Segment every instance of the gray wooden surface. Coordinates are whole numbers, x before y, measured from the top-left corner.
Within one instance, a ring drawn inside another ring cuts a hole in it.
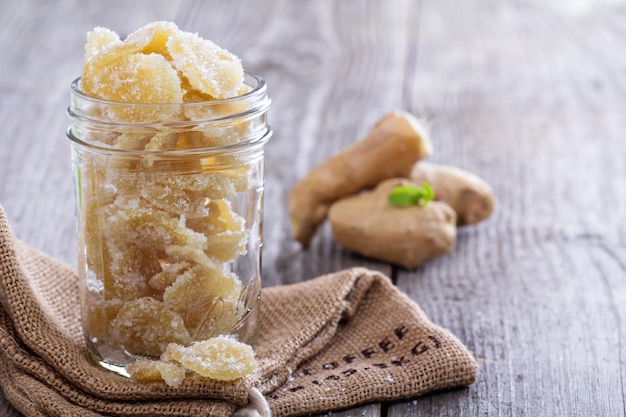
[[[619,0],[496,1],[492,0],[277,1],[0,0],[0,200],[17,236],[48,253],[72,264],[75,260],[72,180],[65,131],[69,84],[80,71],[85,33],[95,26],[109,27],[124,35],[153,20],[172,20],[185,30],[196,31],[240,56],[247,69],[265,76],[273,98],[270,120],[276,134],[267,150],[267,172],[263,278],[266,286],[295,282],[356,265],[378,269],[393,277],[396,285],[411,296],[435,322],[456,334],[476,356],[480,366],[479,380],[471,387],[396,403],[368,405],[332,416],[626,416],[626,2]],[[355,256],[337,247],[326,224],[306,251],[291,239],[286,213],[286,195],[297,179],[322,160],[361,137],[381,114],[398,107],[430,120],[435,152],[431,160],[470,169],[490,182],[499,198],[496,212],[487,222],[460,230],[454,251],[412,272]],[[19,416],[5,400],[0,399],[0,416]]]

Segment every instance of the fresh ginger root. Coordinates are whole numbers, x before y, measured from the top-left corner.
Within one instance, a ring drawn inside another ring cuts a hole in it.
[[[344,198],[333,204],[329,211],[329,218],[335,238],[344,248],[365,256],[400,265],[408,269],[412,269],[432,258],[444,254],[453,248],[456,235],[456,213],[447,203],[433,201],[421,206],[399,207],[389,203],[389,195],[399,185],[413,184],[409,179],[394,178],[382,182],[373,191]]]
[[[457,225],[463,225],[474,224],[484,220],[490,216],[495,206],[495,197],[491,188],[486,182],[474,174],[455,167],[424,162],[420,162],[415,164],[409,176],[412,181],[419,184],[426,182],[430,184],[435,191],[435,200],[445,202],[453,208],[457,215]]]
[[[383,116],[360,141],[343,150],[315,168],[297,183],[290,193],[288,201],[288,208],[294,237],[305,246],[308,245],[318,226],[325,220],[330,205],[341,198],[375,186],[385,179],[397,177],[407,177],[416,162],[430,155],[432,146],[424,129],[415,117],[403,111],[392,111]]]

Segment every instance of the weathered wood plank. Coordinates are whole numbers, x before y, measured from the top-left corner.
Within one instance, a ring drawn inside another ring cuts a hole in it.
[[[468,389],[428,396],[417,401],[390,406],[389,416],[428,415],[448,416],[625,415],[624,394],[624,337],[626,330],[626,300],[624,226],[615,222],[624,217],[626,170],[623,133],[626,123],[621,113],[626,106],[623,78],[614,77],[626,69],[626,58],[615,55],[615,47],[624,40],[623,7],[583,2],[574,10],[571,5],[531,2],[519,7],[472,1],[461,2],[431,1],[422,4],[416,71],[409,96],[432,117],[436,161],[464,167],[486,178],[494,187],[500,203],[493,218],[481,225],[460,229],[455,251],[417,270],[398,272],[397,284],[422,306],[432,320],[454,332],[475,354],[482,369],[477,383]]]
[[[2,19],[5,23],[0,28],[0,46],[3,58],[0,62],[0,91],[2,95],[0,106],[0,198],[16,235],[57,258],[71,263],[75,262],[73,182],[69,159],[69,143],[65,136],[65,129],[69,122],[64,113],[69,103],[69,85],[80,73],[86,33],[95,26],[111,27],[122,34],[127,34],[143,24],[160,19],[174,20],[179,5],[178,1],[161,0],[148,3],[142,2],[106,1],[31,1],[7,0],[2,3]]]
[[[309,248],[303,249],[292,239],[286,211],[287,194],[296,181],[317,164],[359,138],[390,105],[399,91],[386,87],[391,83],[385,70],[390,62],[402,62],[396,46],[401,40],[397,33],[393,36],[384,35],[385,27],[374,17],[386,15],[382,3],[362,2],[348,6],[341,3],[307,1],[303,2],[275,1],[267,3],[257,11],[258,22],[247,36],[239,34],[224,40],[242,59],[246,67],[261,74],[267,79],[273,99],[270,122],[276,132],[267,149],[266,171],[267,176],[265,205],[266,209],[263,280],[266,286],[295,282],[356,265],[369,266],[390,274],[390,267],[351,256],[338,248],[332,240],[328,226],[323,226]],[[246,26],[248,22],[235,12],[230,26]],[[355,12],[370,18],[355,22]],[[202,3],[197,6],[209,10],[210,4]],[[204,15],[198,8],[195,15]],[[401,8],[393,13],[403,13]]]
[[[370,404],[362,406],[353,408],[348,410],[342,411],[330,411],[327,413],[318,415],[317,417],[379,417],[383,415],[382,408],[381,404]]]
[[[625,416],[626,252],[626,213],[626,121],[626,56],[622,52],[626,33],[624,4],[608,1],[547,2],[435,1],[305,1],[269,0],[259,2],[181,1],[38,1],[4,0],[0,23],[0,199],[18,237],[67,262],[74,263],[73,188],[65,130],[68,86],[80,69],[85,33],[96,25],[111,27],[123,35],[152,20],[173,20],[186,30],[196,31],[239,55],[248,69],[266,77],[274,100],[269,119],[276,133],[267,150],[266,212],[263,273],[265,286],[292,283],[359,264],[395,276],[397,285],[418,302],[433,321],[451,330],[476,354],[481,367],[479,381],[469,388],[381,406],[374,404],[331,415],[350,416],[460,415],[465,416],[596,415]],[[435,150],[433,160],[470,169],[493,184],[500,205],[489,222],[460,230],[455,251],[413,271],[395,270],[385,264],[357,257],[337,247],[326,224],[306,250],[292,240],[285,206],[288,190],[312,167],[362,136],[381,114],[397,106],[430,119]],[[0,415],[19,416],[5,401],[0,399]]]
[[[69,121],[64,114],[69,102],[69,86],[72,80],[80,74],[86,32],[96,26],[111,27],[123,35],[150,21],[175,18],[180,1],[166,0],[146,2],[106,1],[37,1],[3,0],[0,15],[0,118],[0,199],[16,235],[39,249],[71,264],[75,263],[74,212],[73,182],[70,164],[69,143],[64,135]],[[5,399],[0,392],[0,415],[4,417],[21,416]]]

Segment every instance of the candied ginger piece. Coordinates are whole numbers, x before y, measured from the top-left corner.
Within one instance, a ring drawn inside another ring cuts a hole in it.
[[[178,134],[161,132],[154,135],[146,145],[144,150],[152,151],[156,151],[171,150],[175,149],[178,141]]]
[[[111,328],[110,335],[128,351],[133,354],[157,357],[162,354],[162,347],[170,343],[188,344],[191,340],[182,318],[179,314],[168,309],[165,304],[150,297],[146,297],[127,302],[121,307],[115,319],[110,322]]]
[[[80,221],[84,229],[90,232],[82,237],[80,244],[85,246],[85,255],[87,263],[90,269],[98,275],[102,274],[110,259],[106,259],[107,254],[103,254],[102,229],[100,219],[101,212],[99,207],[111,203],[115,198],[103,184],[105,184],[104,173],[99,169],[89,169],[79,171],[81,186],[80,197],[85,209],[80,212]]]
[[[166,288],[163,294],[163,300],[169,309],[178,313],[182,316],[188,329],[197,329],[208,316],[213,306],[223,299],[237,299],[241,291],[241,283],[236,275],[227,273],[201,265],[197,265],[181,274],[172,285]]]
[[[240,255],[246,253],[247,234],[244,228],[244,220],[235,213],[234,213],[230,204],[227,200],[211,200],[208,205],[209,215],[205,217],[187,220],[187,226],[194,230],[207,236],[207,248],[205,252],[209,256],[216,258],[224,262],[235,259]]]
[[[187,149],[192,149],[203,148],[208,147],[204,141],[204,136],[203,132],[199,131],[188,131],[180,134],[177,141],[176,146],[176,150]]]
[[[186,223],[189,228],[205,235],[211,235],[228,231],[239,231],[243,230],[244,224],[244,220],[234,212],[229,201],[224,199],[216,199],[210,201],[207,206],[209,216],[200,218],[188,219]]]
[[[188,218],[202,217],[208,215],[205,205],[206,199],[221,199],[233,196],[247,189],[248,183],[249,167],[243,167],[224,170],[209,171],[198,173],[189,173],[181,168],[183,162],[176,164],[177,170],[171,171],[134,172],[130,174],[122,175],[116,179],[116,185],[120,194],[132,195],[137,194],[151,206],[175,215],[184,215]],[[190,166],[189,169],[193,169],[197,172],[201,167]],[[156,166],[164,169],[164,165],[155,165]],[[192,159],[190,163],[199,162]]]
[[[178,363],[184,367],[197,373],[202,376],[221,381],[232,381],[252,373],[257,369],[257,364],[252,347],[227,336],[219,336],[207,340],[196,342],[187,347],[176,344],[169,344],[161,359]]]
[[[180,32],[179,28],[174,23],[165,21],[158,21],[147,24],[129,35],[124,41],[128,46],[146,54],[155,53],[162,55],[169,59],[169,55],[167,50],[166,43],[170,37]]]
[[[85,48],[85,61],[89,60],[102,51],[115,45],[121,45],[122,42],[117,33],[106,28],[96,27],[87,34],[87,40]]]
[[[244,75],[243,68],[239,59],[234,55],[211,42],[200,37],[196,33],[180,32],[168,38],[167,48],[172,60],[174,67],[186,77],[193,89],[200,93],[208,95],[216,99],[222,99],[236,96],[242,87]]]
[[[191,120],[199,121],[222,117],[228,115],[234,115],[245,112],[247,108],[251,105],[246,99],[230,101],[220,102],[215,101],[211,96],[200,91],[193,89],[186,77],[181,78],[183,93],[183,101],[188,104],[184,110],[185,116]],[[251,91],[250,86],[243,84],[234,96],[241,96],[246,94]],[[247,122],[243,122],[239,124],[247,124]]]
[[[238,299],[228,298],[224,299],[220,297],[211,300],[211,304],[205,306],[198,304],[195,309],[190,309],[188,319],[189,325],[195,327],[188,327],[193,340],[203,340],[223,334],[231,332],[241,318],[243,313],[243,309],[238,309]]]
[[[99,68],[97,73],[89,74],[82,79],[82,86],[85,92],[100,98],[129,103],[182,103],[182,91],[177,73],[166,59],[161,55],[153,53],[149,54],[136,53],[123,56],[103,68]]]
[[[245,232],[241,231],[237,232],[228,231],[208,236],[207,237],[207,248],[205,252],[209,255],[224,262],[230,261],[236,259],[237,257],[246,253],[247,235]]]
[[[240,289],[241,283],[236,275],[231,273],[226,273],[217,269],[212,269],[202,265],[197,265],[181,274],[173,284],[165,289],[163,297],[164,301],[170,304],[170,307],[176,311],[180,308],[186,309],[188,304],[192,303],[196,298],[205,296],[218,297],[238,296]]]
[[[177,178],[172,178],[171,181],[164,183],[157,181],[149,180],[145,182],[137,182],[135,186],[135,190],[141,198],[141,203],[152,208],[179,220],[181,215],[187,218],[195,218],[204,216],[208,213],[205,204],[206,197],[199,195],[196,196],[188,192],[183,188],[174,188],[175,183],[183,183],[181,177]],[[133,187],[132,179],[128,178],[129,180],[120,185],[122,188]],[[141,175],[140,173],[139,178],[146,178],[151,175]]]
[[[186,77],[181,73],[179,74],[181,81],[181,87],[183,90],[183,101],[187,103],[205,102],[209,102],[214,101],[214,98],[211,96],[195,89],[194,88]],[[191,120],[202,120],[207,117],[201,117],[207,114],[203,114],[200,118],[196,119],[190,117]]]
[[[100,340],[106,340],[108,333],[109,322],[115,318],[119,311],[123,303],[122,300],[115,299],[111,300],[102,300],[97,297],[92,296],[88,303],[86,318],[86,328],[88,329],[90,338],[96,338]]]
[[[123,41],[120,40],[118,35],[108,29],[102,28],[96,28],[91,32],[88,33],[86,55],[83,70],[83,76],[86,70],[92,74],[96,74],[104,68],[125,56],[141,52],[146,54],[157,53],[168,57],[166,46],[166,42],[171,35],[179,31],[178,27],[174,23],[168,22],[153,22],[142,27],[133,32]]]
[[[125,207],[114,206],[107,211],[105,236],[108,243],[113,245],[121,251],[136,244],[148,251],[154,251],[154,256],[162,253],[167,245],[177,245],[201,248],[206,248],[206,237],[201,234],[187,228],[184,223],[184,218],[177,218],[163,211],[141,206],[133,207],[132,201]],[[140,201],[133,202],[139,206]]]
[[[170,245],[165,248],[167,255],[172,262],[194,262],[198,264],[206,266],[213,269],[217,267],[215,260],[211,259],[201,248],[190,246]]]
[[[149,285],[155,289],[163,291],[167,287],[173,284],[179,276],[183,274],[187,270],[191,268],[191,263],[187,262],[179,262],[165,265],[162,267],[162,271],[153,276],[149,281]]]
[[[207,129],[204,133],[207,140],[210,146],[224,146],[239,143],[248,139],[249,137],[249,131],[251,124],[250,122],[242,122],[226,128],[216,129]]]
[[[126,366],[126,370],[134,381],[145,383],[152,382],[159,382],[164,381],[168,386],[179,387],[182,383],[186,376],[187,370],[179,365],[174,363],[157,360],[138,360]]]
[[[147,144],[151,141],[152,137],[150,134],[138,133],[130,133],[126,132],[119,135],[116,139],[116,141],[112,146],[117,149],[128,150],[143,150]],[[114,165],[120,165],[119,163]]]
[[[142,297],[156,295],[156,291],[148,285],[146,277],[151,277],[160,271],[161,267],[151,248],[138,245],[130,242],[127,246],[119,246],[105,245],[106,258],[110,260],[110,265],[105,265],[104,276],[104,282],[105,296],[107,299],[114,298],[118,298],[122,300],[131,300]]]

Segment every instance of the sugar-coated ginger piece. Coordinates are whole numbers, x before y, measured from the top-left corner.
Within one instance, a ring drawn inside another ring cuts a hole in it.
[[[197,265],[178,276],[175,282],[164,290],[163,300],[170,310],[177,312],[184,318],[185,324],[193,335],[193,329],[197,329],[203,326],[203,321],[209,319],[211,311],[215,304],[219,304],[220,300],[237,299],[241,291],[241,283],[237,276],[231,273],[226,273],[217,269],[209,268],[203,265]]]
[[[89,233],[81,236],[79,244],[85,247],[85,252],[79,255],[84,256],[90,270],[94,271],[99,278],[111,260],[103,252],[103,243],[101,237],[103,232],[100,218],[101,212],[100,208],[113,202],[115,198],[114,192],[105,187],[106,181],[104,173],[102,169],[98,169],[94,168],[80,171],[80,182],[81,188],[79,196],[85,209],[79,212],[82,229],[89,230]]]
[[[207,205],[208,215],[200,218],[190,219],[187,220],[187,226],[196,231],[205,235],[211,235],[227,231],[239,231],[243,229],[243,220],[233,212],[232,206],[228,200],[220,199],[209,200]]]
[[[191,338],[184,324],[183,318],[177,313],[170,310],[164,303],[149,297],[145,297],[127,302],[121,307],[115,319],[111,321],[111,330],[110,335],[128,351],[133,354],[156,357],[160,356],[165,346],[170,343],[187,344],[191,342]]]
[[[185,226],[184,218],[172,216],[167,212],[143,206],[137,200],[131,200],[125,205],[111,205],[105,209],[105,237],[108,244],[120,251],[135,245],[142,247],[147,251],[153,251],[153,256],[163,254],[167,245],[175,245],[206,248],[206,237],[190,229]]]
[[[147,172],[121,173],[115,182],[119,194],[132,196],[137,195],[142,199],[141,204],[153,207],[176,216],[184,215],[187,219],[201,217],[208,215],[205,205],[206,199],[221,199],[233,196],[247,190],[249,169],[245,167],[211,171],[208,167],[204,173],[197,159],[189,159],[189,171],[182,169],[184,161],[179,163],[173,162],[177,170],[153,171]],[[169,162],[163,160],[157,167],[164,169]]]
[[[131,103],[181,103],[183,95],[180,80],[177,73],[168,60],[169,56],[165,44],[172,34],[179,31],[175,24],[167,22],[154,22],[139,29],[130,35],[123,41],[112,31],[102,28],[96,28],[88,33],[85,57],[81,78],[81,88],[84,93],[98,98]],[[173,118],[179,110],[174,107],[154,109],[136,108],[125,109],[107,106],[107,113],[104,117],[114,120],[143,122]]]
[[[202,92],[197,90],[193,87],[189,81],[186,76],[179,72],[179,74],[181,81],[181,87],[183,91],[183,101],[186,103],[192,103],[209,102],[214,100],[214,98],[208,94]],[[192,109],[189,114],[185,113],[186,116],[191,120],[201,120],[205,119],[207,115],[206,110],[206,106],[192,106]],[[197,112],[193,110],[194,107],[199,108],[201,110]],[[212,111],[207,114],[212,115]],[[199,118],[191,117],[195,115]]]
[[[495,204],[495,196],[489,184],[475,174],[455,167],[425,162],[419,162],[412,168],[409,178],[416,183],[428,182],[436,190],[435,200],[444,202],[451,206],[457,214],[457,225],[475,224],[488,218],[493,211]]]
[[[123,42],[116,33],[108,29],[99,27],[88,33],[82,76],[84,88],[86,81],[88,85],[92,82],[92,78],[109,65],[126,56],[138,53],[148,54],[155,53],[168,57],[166,46],[167,39],[178,30],[177,26],[170,22],[153,22],[138,29],[129,35]]]
[[[182,73],[194,90],[217,99],[223,99],[236,96],[243,84],[244,71],[240,61],[236,56],[216,45],[211,41],[203,39],[196,34],[185,32],[178,32],[169,38],[167,42],[167,48],[175,68]]]
[[[241,283],[235,274],[229,273],[202,265],[197,265],[181,273],[173,284],[166,288],[163,297],[164,300],[172,310],[181,312],[186,310],[192,302],[200,297],[225,297],[233,296],[237,297],[240,291]]]
[[[117,315],[124,301],[118,299],[104,300],[87,293],[88,300],[87,304],[86,325],[90,339],[95,338],[99,340],[107,340],[108,334],[109,324]]]
[[[454,245],[456,234],[456,215],[450,206],[442,202],[432,201],[424,206],[416,205],[405,207],[399,207],[390,203],[389,196],[398,185],[413,184],[408,179],[389,179],[381,183],[372,191],[344,198],[334,203],[329,210],[329,218],[334,236],[341,246],[356,253],[376,259],[401,265],[408,269],[414,268],[428,260],[450,251]]]
[[[206,118],[206,114],[213,115],[218,115],[233,114],[239,111],[244,111],[247,103],[243,102],[231,102],[215,103],[211,103],[210,111],[207,112],[207,106],[193,107],[195,106],[189,107],[190,113],[185,113],[190,120],[202,120]],[[184,75],[180,75],[183,92],[183,98],[185,103],[209,102],[215,100],[212,96],[195,89]],[[245,95],[251,91],[251,87],[242,83],[237,93],[237,96]],[[195,109],[202,109],[202,112],[195,111]]]
[[[186,369],[179,365],[174,363],[157,360],[138,360],[126,366],[126,370],[129,374],[131,378],[137,382],[145,383],[154,382],[165,382],[168,386],[179,387],[185,379],[187,373]]]
[[[192,265],[190,262],[176,262],[178,263],[173,263],[162,265],[162,270],[158,273],[153,276],[148,282],[151,287],[157,290],[163,291],[166,288],[174,283],[176,279],[190,269]]]
[[[91,74],[91,78],[86,78],[81,81],[84,92],[97,97],[117,101],[131,103],[182,103],[182,91],[177,73],[163,56],[155,53],[147,54],[137,53],[124,56],[103,68],[96,74]]]
[[[170,37],[181,31],[174,23],[165,21],[157,21],[148,24],[138,29],[126,37],[124,43],[128,45],[129,49],[134,49],[145,54],[156,53],[162,55],[166,58],[170,59],[167,49],[166,44]]]
[[[414,116],[402,111],[392,111],[379,120],[363,139],[335,155],[315,168],[294,186],[288,197],[288,208],[294,237],[304,245],[308,245],[317,228],[325,219],[330,205],[339,199],[373,187],[385,179],[396,177],[406,177],[415,163],[431,154],[431,145],[425,130]]]
[[[233,327],[239,319],[237,315],[237,304],[241,289],[241,284],[238,278],[233,274],[221,272],[202,265],[196,265],[191,267],[189,262],[181,262],[165,266],[162,272],[149,279],[149,284],[154,288],[163,291],[162,297],[169,309],[180,314],[193,340],[202,339],[215,336],[227,331]]]
[[[175,263],[184,262],[191,262],[208,267],[212,269],[217,268],[216,262],[206,254],[203,248],[195,247],[194,246],[168,245],[165,249],[168,260]]]
[[[143,150],[147,144],[151,142],[153,136],[148,133],[135,133],[125,132],[118,136],[113,144],[113,148],[123,150]],[[113,160],[113,157],[109,166],[120,168],[131,167],[125,162],[128,162],[128,158],[121,158],[118,160]],[[132,166],[136,166],[135,160]]]
[[[175,133],[160,132],[151,137],[149,141],[145,146],[144,149],[148,151],[164,151],[175,150],[179,135]]]
[[[214,127],[205,127],[200,130],[191,132],[186,132],[179,136],[179,140],[177,144],[177,149],[189,149],[208,148],[220,146],[224,146],[239,143],[245,140],[249,139],[251,130],[253,123],[249,121],[245,121],[230,126]],[[204,114],[204,110],[200,107],[193,110]],[[187,106],[184,110],[186,115],[190,110]]]
[[[241,306],[238,298],[227,298],[217,297],[211,300],[207,300],[207,305],[197,304],[195,309],[190,309],[187,323],[190,324],[189,330],[193,340],[202,340],[206,339],[230,332],[242,317],[244,310]]]
[[[106,28],[96,27],[91,31],[87,33],[87,41],[85,47],[85,61],[88,61],[101,52],[115,45],[119,45],[123,42],[119,38],[118,34]]]
[[[224,262],[230,261],[235,259],[239,256],[246,253],[247,233],[243,231],[228,231],[208,236],[207,237],[207,248],[205,252],[210,256]]]
[[[252,373],[257,369],[257,364],[252,347],[227,336],[220,336],[206,340],[197,342],[188,347],[175,344],[169,344],[161,359],[174,362],[207,378],[224,381],[232,381]]]
[[[105,297],[108,299],[117,298],[123,300],[131,300],[142,297],[158,295],[148,284],[146,277],[150,277],[159,272],[161,268],[159,261],[154,256],[154,248],[131,243],[124,246],[120,246],[118,241],[116,246],[113,246],[110,241],[106,241],[103,250],[104,258],[109,260],[109,264],[105,265],[104,272],[104,283]]]
[[[245,253],[247,241],[247,234],[244,228],[244,220],[233,211],[230,203],[226,200],[218,199],[220,200],[211,200],[208,205],[208,216],[200,218],[187,220],[187,226],[194,230],[207,236],[207,245],[206,254],[212,257],[224,262],[232,260]]]
[[[185,188],[185,177],[182,175],[178,176],[172,175],[171,179],[161,182],[158,180],[166,177],[160,173],[155,173],[151,176],[150,173],[142,173],[137,176],[143,178],[151,178],[143,182],[137,182],[135,186],[135,192],[137,192],[140,198],[141,204],[152,208],[173,218],[180,219],[183,215],[185,219],[201,217],[206,215],[207,211],[205,204],[206,197]],[[129,191],[127,187],[132,187],[132,181],[130,178],[119,184],[119,188]],[[179,184],[180,188],[172,188]]]

